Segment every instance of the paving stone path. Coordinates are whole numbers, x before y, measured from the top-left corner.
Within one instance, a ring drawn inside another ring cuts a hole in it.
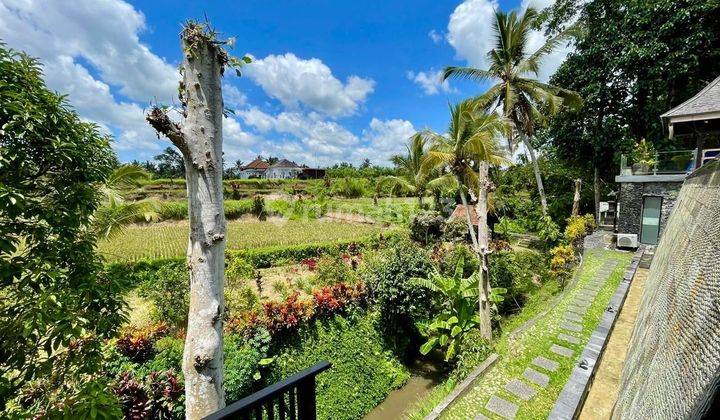
[[[552,344],[544,354],[538,355],[532,361],[532,366],[527,367],[520,378],[513,378],[504,386],[504,390],[514,397],[512,401],[493,394],[483,408],[489,412],[504,419],[514,419],[522,403],[530,400],[548,387],[550,380],[549,374],[556,371],[560,367],[559,360],[575,357],[575,350],[559,344]],[[559,325],[561,331],[557,336],[559,341],[579,345],[581,341],[577,335],[583,331],[583,320],[594,300],[616,266],[617,262],[613,260],[605,263],[599,268],[592,280],[582,288],[576,291]],[[484,414],[478,413],[475,419],[488,419]]]

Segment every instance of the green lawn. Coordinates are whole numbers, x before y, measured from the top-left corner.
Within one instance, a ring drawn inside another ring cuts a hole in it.
[[[547,310],[534,324],[519,334],[512,334],[512,330],[527,319],[517,318],[504,325],[505,331],[496,344],[495,351],[500,355],[500,359],[491,371],[477,381],[474,387],[470,390],[445,413],[443,418],[454,419],[474,418],[476,414],[481,413],[491,418],[497,418],[483,408],[492,394],[519,404],[520,408],[516,418],[531,419],[545,419],[554,405],[556,399],[568,379],[576,360],[597,324],[632,257],[631,253],[601,250],[594,250],[586,253],[585,260],[580,271],[577,284],[562,297],[559,302],[547,298],[544,303],[545,308],[536,307],[528,313],[542,313]],[[596,271],[607,261],[616,261],[618,264],[609,279],[599,293],[584,318],[583,331],[576,335],[582,340],[578,346],[558,340],[559,325],[570,302],[578,291],[595,276]],[[538,394],[527,402],[518,401],[516,397],[504,390],[504,386],[513,378],[521,378],[524,370],[531,365],[531,360],[540,355],[553,359],[561,363],[557,372],[550,373],[550,385],[545,389],[537,388]],[[550,346],[554,343],[573,349],[576,353],[574,358],[564,358],[548,356]]]
[[[267,221],[243,220],[228,222],[227,249],[243,249],[279,245],[288,245],[326,241],[361,239],[384,230],[380,226],[337,221],[317,220],[302,220],[292,221],[277,219],[272,219]],[[188,221],[131,226],[126,228],[123,232],[109,239],[100,241],[98,250],[110,261],[130,261],[146,258],[161,258],[180,257],[185,255],[188,238]]]

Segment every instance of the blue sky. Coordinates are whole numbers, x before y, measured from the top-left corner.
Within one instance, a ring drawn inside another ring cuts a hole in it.
[[[248,161],[258,154],[281,156],[312,165],[326,166],[341,161],[359,162],[366,157],[376,164],[387,164],[388,156],[403,151],[405,139],[415,131],[426,127],[443,132],[448,116],[448,104],[481,92],[484,87],[470,82],[439,84],[438,73],[445,65],[484,66],[484,55],[492,43],[490,28],[493,9],[525,8],[529,2],[541,7],[551,4],[552,0],[498,1],[494,0],[349,2],[345,1],[132,1],[128,3],[116,0],[63,2],[59,1],[0,0],[0,37],[11,47],[24,50],[42,59],[49,87],[67,94],[80,115],[114,136],[114,147],[122,161],[150,159],[170,143],[157,139],[142,118],[149,102],[173,103],[178,75],[176,69],[181,57],[178,36],[183,20],[208,18],[224,36],[236,38],[235,55],[251,54],[255,59],[240,79],[229,72],[224,81],[226,102],[237,114],[224,122],[226,161]],[[567,54],[565,49],[550,57],[539,77],[547,78]],[[533,42],[539,46],[543,37],[538,31]]]

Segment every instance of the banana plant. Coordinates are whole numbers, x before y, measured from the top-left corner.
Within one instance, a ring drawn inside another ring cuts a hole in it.
[[[421,354],[426,355],[435,349],[440,348],[444,353],[445,361],[450,361],[455,357],[465,335],[479,325],[480,319],[476,309],[478,304],[479,288],[479,273],[475,272],[467,278],[463,278],[464,261],[462,257],[457,264],[453,276],[449,277],[441,275],[436,269],[427,279],[414,278],[413,282],[436,293],[440,296],[442,310],[432,321],[420,324],[420,333],[428,339],[420,348]],[[501,302],[507,290],[503,288],[492,288],[489,299],[494,304]]]

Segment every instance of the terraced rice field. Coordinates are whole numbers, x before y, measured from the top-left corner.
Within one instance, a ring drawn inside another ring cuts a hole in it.
[[[228,222],[227,249],[245,249],[268,246],[301,244],[325,241],[348,240],[360,239],[382,231],[381,226],[324,220],[302,220],[292,221],[281,219],[272,219],[267,221],[241,220]],[[109,261],[132,261],[144,258],[161,258],[180,257],[185,255],[188,238],[188,221],[131,226],[112,238],[100,241],[98,250]]]

